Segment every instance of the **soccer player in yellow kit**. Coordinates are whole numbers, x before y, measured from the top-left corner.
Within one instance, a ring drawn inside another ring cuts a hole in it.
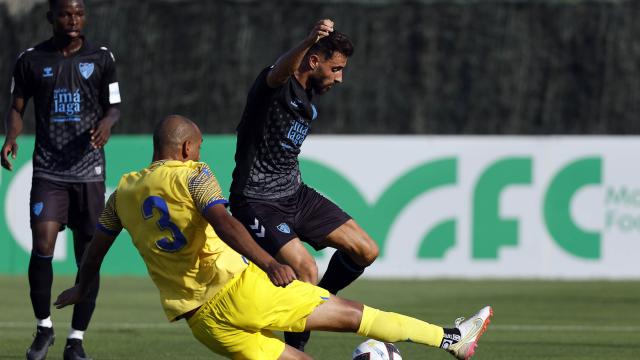
[[[160,122],[155,128],[153,163],[143,170],[126,174],[121,179],[116,190],[110,197],[100,218],[94,238],[80,266],[78,284],[60,294],[55,304],[58,308],[79,302],[87,293],[92,280],[98,273],[105,255],[121,230],[126,228],[144,261],[151,277],[160,292],[161,302],[167,317],[171,321],[186,319],[195,337],[214,352],[232,359],[312,359],[308,355],[282,342],[271,331],[301,332],[307,330],[346,331],[388,342],[408,341],[445,349],[459,359],[469,359],[474,353],[478,339],[488,324],[493,311],[489,305],[465,321],[456,321],[456,327],[444,328],[399,314],[382,311],[332,295],[326,290],[311,284],[296,280],[295,273],[288,265],[280,264],[257,244],[243,226],[229,214],[218,183],[210,168],[199,160],[202,135],[196,124],[182,116],[172,115]]]

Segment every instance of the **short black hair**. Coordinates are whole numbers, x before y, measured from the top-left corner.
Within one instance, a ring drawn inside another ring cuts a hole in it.
[[[318,41],[309,49],[308,53],[318,53],[323,55],[325,59],[329,59],[333,56],[334,52],[338,52],[350,58],[354,51],[354,46],[350,39],[343,33],[334,30],[327,36],[322,38]]]
[[[58,4],[59,4],[61,0],[48,0],[50,10],[54,10]]]

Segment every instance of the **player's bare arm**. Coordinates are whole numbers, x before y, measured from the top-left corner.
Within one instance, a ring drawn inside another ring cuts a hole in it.
[[[277,261],[256,243],[241,223],[229,214],[226,208],[221,203],[208,208],[204,214],[205,219],[208,221],[222,240],[233,249],[246,257],[264,271],[265,271],[274,285],[284,287],[296,279],[295,273],[291,267],[282,264]]]
[[[305,55],[311,46],[334,30],[334,24],[332,20],[324,19],[317,22],[306,38],[296,46],[281,56],[277,61],[267,76],[267,83],[269,87],[275,88],[284,84],[299,68]]]
[[[5,128],[6,134],[5,141],[2,147],[1,154],[1,166],[10,171],[13,169],[13,165],[9,160],[9,154],[13,160],[17,157],[18,146],[16,140],[21,133],[23,128],[23,116],[26,106],[26,101],[21,97],[13,97],[12,103],[5,119]]]
[[[79,278],[78,284],[62,292],[54,303],[55,307],[59,309],[69,305],[75,304],[83,300],[89,289],[89,285],[99,272],[103,260],[117,236],[108,235],[100,230],[96,231],[90,244],[84,255],[78,272]]]
[[[119,121],[120,115],[120,110],[116,107],[110,107],[107,111],[105,115],[97,124],[91,131],[91,143],[94,148],[102,148],[108,141],[110,137],[111,133],[111,128]]]

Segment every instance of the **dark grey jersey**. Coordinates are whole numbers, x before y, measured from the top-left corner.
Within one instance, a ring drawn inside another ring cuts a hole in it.
[[[298,159],[300,148],[310,130],[311,122],[317,118],[316,108],[311,102],[311,92],[305,90],[295,77],[291,77],[282,87],[271,88],[267,85],[266,78],[270,68],[266,68],[260,73],[250,90],[242,118],[237,128],[236,161],[230,193],[252,198],[265,199],[273,199],[291,195],[300,187],[301,181]]]
[[[90,142],[90,131],[104,115],[108,108],[120,103],[120,96],[113,56],[106,47],[94,47],[85,40],[81,50],[66,58],[54,46],[51,39],[25,51],[18,59],[13,73],[12,91],[13,97],[34,98],[36,126],[36,138],[33,159],[33,176],[59,181],[73,182],[104,181],[105,160],[103,150],[93,148]]]

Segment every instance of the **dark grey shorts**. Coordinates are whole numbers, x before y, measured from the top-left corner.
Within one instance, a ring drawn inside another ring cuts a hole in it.
[[[234,217],[244,225],[256,241],[273,256],[289,241],[297,237],[317,250],[323,249],[323,240],[334,230],[352,218],[335,204],[320,194],[312,188],[302,184],[296,193],[286,197],[272,200],[260,200],[232,194],[230,198],[230,209]]]
[[[71,229],[89,235],[93,234],[99,217],[104,207],[105,201],[105,182],[88,182],[78,183],[57,181],[41,178],[33,178],[30,196],[30,220],[31,226],[39,222],[52,221],[61,223],[61,229],[67,226]]]

